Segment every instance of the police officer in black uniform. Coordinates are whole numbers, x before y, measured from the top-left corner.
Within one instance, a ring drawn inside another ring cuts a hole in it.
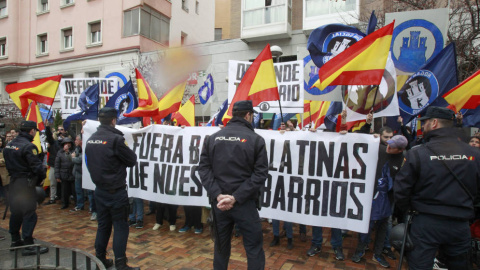
[[[248,262],[248,269],[265,269],[265,256],[263,248],[263,238],[262,227],[256,204],[259,197],[259,192],[263,186],[268,175],[268,161],[264,138],[255,133],[252,126],[253,114],[254,112],[251,101],[239,101],[234,104],[233,111],[233,117],[226,127],[207,138],[203,147],[199,165],[199,171],[202,183],[206,190],[211,201],[217,230],[215,241],[214,262],[214,269],[227,269],[230,255],[232,229],[236,223],[242,234]]]
[[[458,139],[458,132],[452,127],[455,116],[454,112],[446,108],[436,107],[429,107],[424,117],[420,118],[424,131],[426,143],[413,148],[407,153],[404,164],[395,178],[394,193],[396,205],[402,210],[413,210],[419,213],[413,217],[410,232],[410,236],[415,247],[408,255],[409,269],[432,269],[435,253],[439,249],[445,253],[448,269],[472,269],[469,253],[471,239],[469,225],[469,219],[474,218],[474,199],[477,195],[480,187],[480,154],[478,150],[471,147]]]
[[[116,269],[120,270],[141,269],[127,266],[126,248],[129,232],[128,220],[129,208],[129,202],[126,187],[126,167],[131,167],[136,164],[137,156],[127,145],[122,132],[115,128],[117,117],[117,112],[114,108],[104,107],[99,112],[99,117],[100,125],[95,133],[86,141],[85,155],[86,155],[85,161],[93,182],[96,186],[95,195],[98,225],[95,243],[96,256],[102,261],[107,269],[113,265],[113,260],[106,258],[106,251],[113,224],[114,232],[113,250],[115,257],[115,265]]]
[[[34,244],[33,234],[37,221],[36,209],[37,205],[35,187],[41,183],[46,176],[46,168],[43,166],[42,161],[39,157],[38,149],[32,142],[37,131],[37,124],[32,121],[22,121],[20,127],[20,134],[16,137],[5,147],[4,151],[5,165],[11,177],[9,190],[10,192],[9,201],[11,212],[9,227],[9,231],[12,239],[12,247]],[[36,254],[36,247],[28,247],[22,250],[22,255],[26,256]],[[42,254],[48,252],[48,247],[41,247],[38,251]],[[20,228],[22,228],[22,236],[20,236]]]

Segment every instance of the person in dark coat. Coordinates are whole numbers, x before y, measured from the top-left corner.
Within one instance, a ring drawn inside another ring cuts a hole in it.
[[[61,143],[62,149],[58,151],[55,161],[55,175],[56,181],[62,183],[62,207],[59,209],[65,209],[69,207],[69,203],[70,197],[75,192],[74,183],[75,179],[73,175],[73,164],[72,160],[73,146],[73,141],[69,138],[64,138]]]
[[[469,226],[469,220],[474,217],[474,200],[478,196],[480,188],[480,152],[459,139],[458,132],[453,128],[455,116],[453,111],[446,108],[430,106],[427,110],[425,116],[420,118],[425,136],[425,144],[412,148],[407,154],[403,165],[396,176],[394,184],[394,195],[396,206],[403,211],[411,210],[415,211],[409,232],[414,247],[408,254],[409,269],[431,269],[437,250],[444,253],[448,269],[472,269],[472,264],[470,259],[471,241],[471,234]]]
[[[9,187],[9,202],[11,214],[10,216],[9,231],[11,235],[12,243],[11,247],[17,247],[34,244],[33,232],[37,222],[37,217],[36,210],[37,206],[35,186],[40,185],[46,174],[46,168],[43,166],[42,161],[39,157],[38,149],[32,142],[37,130],[37,124],[32,121],[22,121],[20,125],[20,133],[4,148],[5,165],[11,177]],[[27,247],[22,252],[23,256],[36,254],[36,247]],[[42,247],[38,250],[40,254],[48,252],[48,247]],[[22,235],[20,235],[20,229],[22,229]]]
[[[115,128],[117,121],[117,112],[114,108],[104,107],[99,112],[99,122],[101,123],[96,132],[87,139],[85,151],[85,162],[93,182],[96,186],[95,193],[95,199],[97,210],[97,215],[98,225],[95,243],[96,256],[102,261],[106,268],[113,266],[113,261],[106,258],[106,251],[113,226],[113,250],[115,257],[115,266],[117,270],[141,270],[137,267],[131,267],[127,265],[126,248],[129,232],[128,218],[129,210],[129,204],[126,181],[127,174],[126,167],[133,167],[136,163],[137,157],[134,151],[129,148],[123,136],[122,132]]]
[[[211,135],[204,143],[199,165],[199,172],[202,183],[206,190],[211,201],[216,230],[213,269],[227,269],[230,255],[232,230],[236,224],[242,234],[247,257],[248,269],[265,269],[265,254],[263,248],[263,238],[262,227],[257,207],[261,187],[263,187],[268,176],[268,161],[265,142],[261,136],[255,133],[252,124],[254,111],[252,105],[252,101],[237,101],[233,107],[233,117],[225,128]]]

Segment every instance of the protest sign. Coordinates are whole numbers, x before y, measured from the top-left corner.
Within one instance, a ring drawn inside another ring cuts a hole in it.
[[[63,119],[74,113],[81,111],[78,103],[81,93],[91,86],[95,84],[99,84],[100,98],[100,102],[99,106],[100,108],[104,107],[109,98],[117,91],[118,87],[118,78],[114,77],[108,78],[73,78],[61,79],[58,91],[60,94],[60,100],[62,116]]]
[[[379,145],[378,139],[370,135],[360,134],[339,135],[338,133],[301,131],[281,133],[276,131],[256,130],[265,139],[269,163],[269,174],[262,193],[261,202],[262,208],[260,213],[262,217],[288,221],[309,225],[340,228],[367,233],[370,215]],[[127,182],[129,196],[159,202],[180,205],[209,206],[208,199],[197,170],[203,143],[206,137],[220,129],[215,127],[188,127],[184,128],[160,125],[153,125],[137,130],[116,126],[122,131],[129,146],[137,155],[137,165],[127,169]],[[98,122],[88,120],[84,128],[84,148],[92,133],[95,132]],[[95,189],[85,164],[83,168],[83,188]]]
[[[283,113],[303,113],[303,102],[304,98],[303,83],[303,76],[304,70],[303,65],[303,61],[292,61],[288,62],[274,63],[279,95]],[[228,98],[229,104],[233,100],[236,90],[246,71],[252,63],[251,62],[230,60],[229,62],[228,85]],[[258,111],[264,113],[280,113],[279,102],[277,101],[264,101],[254,108]]]

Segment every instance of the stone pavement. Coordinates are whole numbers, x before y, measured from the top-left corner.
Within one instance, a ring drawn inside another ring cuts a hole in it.
[[[150,269],[213,269],[213,243],[210,238],[209,229],[205,226],[204,232],[196,236],[192,230],[183,234],[177,231],[183,226],[184,220],[183,208],[180,206],[178,213],[177,230],[173,232],[169,231],[168,222],[165,221],[163,227],[156,231],[151,230],[156,221],[154,215],[144,216],[144,229],[130,228],[129,242],[127,248],[127,255],[130,265],[139,267],[143,270]],[[360,263],[353,263],[350,259],[355,250],[357,242],[357,234],[350,231],[344,240],[344,253],[346,257],[346,261],[336,261],[330,243],[330,229],[324,229],[324,245],[321,253],[313,257],[306,256],[306,251],[310,248],[311,234],[311,228],[307,226],[307,242],[301,242],[299,238],[298,226],[294,226],[294,250],[286,250],[287,239],[283,236],[278,247],[268,247],[273,238],[272,227],[267,222],[263,222],[264,240],[264,246],[266,257],[266,269],[384,269],[372,260],[372,244]],[[80,249],[95,255],[94,244],[97,222],[90,220],[88,211],[71,212],[67,210],[60,210],[60,204],[45,206],[41,205],[37,211],[38,219],[34,237],[41,241],[60,246]],[[247,269],[246,257],[241,237],[233,237],[229,269]],[[9,213],[6,220],[0,220],[0,235],[4,235],[8,238],[0,242],[0,249],[8,247],[10,243],[8,232]],[[108,251],[109,257],[113,259],[112,238],[109,243]],[[398,259],[394,261],[387,258],[391,265],[391,269],[396,269]],[[0,203],[0,215],[3,216],[5,205]],[[0,253],[0,261],[5,260],[5,253]],[[145,203],[145,210],[149,209]],[[407,269],[404,265],[403,269]]]

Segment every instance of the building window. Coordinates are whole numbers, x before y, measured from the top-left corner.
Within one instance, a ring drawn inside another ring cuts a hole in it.
[[[244,17],[243,19],[244,23],[244,27],[247,27],[260,25],[274,23],[280,23],[286,21],[285,11],[286,5],[286,0],[266,0],[262,1],[256,0],[245,0],[244,3],[245,3],[243,11]]]
[[[124,21],[123,36],[126,37],[130,36],[137,35],[139,34],[140,24],[140,10],[138,7],[137,9],[129,10],[124,12]]]
[[[6,38],[4,37],[2,38],[0,38],[0,57],[8,56],[7,55],[7,49]]]
[[[69,49],[73,48],[73,32],[72,28],[67,28],[69,29],[64,29],[62,30],[63,44],[63,49]]]
[[[37,50],[39,55],[46,54],[48,53],[48,43],[47,34],[37,35],[38,50]]]
[[[74,0],[62,0],[64,1],[64,5],[67,5],[75,3],[74,2]]]
[[[38,11],[42,13],[42,12],[46,12],[49,11],[49,5],[48,0],[38,0]]]
[[[87,77],[90,78],[99,78],[100,76],[99,71],[95,71],[97,72],[91,72],[87,73]]]
[[[215,41],[220,40],[222,40],[222,28],[215,28],[215,35],[214,39]]]
[[[186,11],[187,12],[189,11],[188,6],[188,0],[182,0],[182,9]]]
[[[195,10],[196,14],[199,14],[199,1],[196,1]]]
[[[168,44],[169,40],[170,20],[169,18],[152,9],[148,7],[144,6],[144,7],[131,10],[124,12],[124,21],[123,36],[127,37],[140,34],[145,37],[156,41],[164,44]]]
[[[6,16],[7,14],[7,0],[0,0],[0,17]]]
[[[305,7],[306,17],[314,17],[323,15],[334,14],[341,12],[356,11],[356,4],[357,0],[332,1],[330,0],[305,0]]]
[[[93,23],[89,23],[90,44],[98,44],[102,42],[101,35],[101,22],[95,22]]]

